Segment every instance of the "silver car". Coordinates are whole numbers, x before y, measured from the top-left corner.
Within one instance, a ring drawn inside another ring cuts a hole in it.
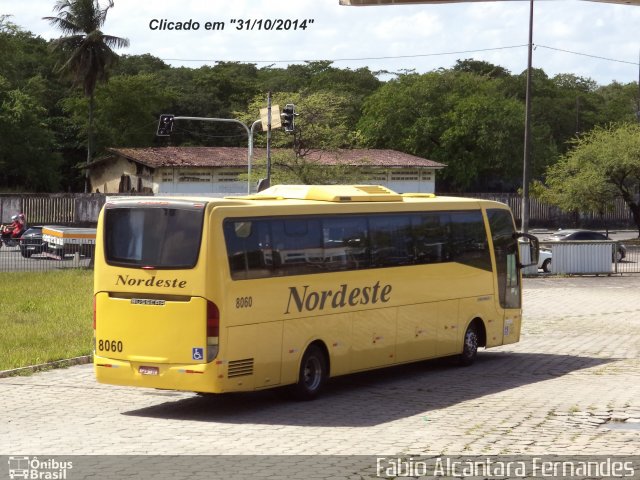
[[[604,234],[596,231],[576,229],[566,229],[555,232],[549,236],[542,239],[542,242],[571,241],[595,241],[612,240]],[[625,258],[626,254],[626,248],[623,244],[616,242],[616,252],[613,259],[615,261],[619,261]]]

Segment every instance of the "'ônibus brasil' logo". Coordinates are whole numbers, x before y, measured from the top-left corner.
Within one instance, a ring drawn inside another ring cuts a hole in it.
[[[375,304],[379,302],[386,303],[390,300],[390,294],[393,287],[389,284],[381,286],[379,280],[371,286],[357,287],[350,288],[347,284],[341,284],[337,290],[311,290],[307,284],[300,289],[297,287],[289,287],[289,298],[285,314],[289,314],[292,308],[298,312],[320,310],[327,308],[337,309],[352,306]]]

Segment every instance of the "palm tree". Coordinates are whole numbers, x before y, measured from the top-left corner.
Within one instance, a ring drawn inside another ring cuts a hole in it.
[[[104,34],[100,29],[105,23],[108,10],[114,6],[114,0],[108,0],[107,6],[103,8],[98,0],[57,0],[53,10],[59,14],[54,17],[43,17],[52,25],[58,28],[63,36],[53,42],[54,50],[62,52],[65,59],[60,70],[71,75],[75,85],[82,85],[85,94],[89,99],[87,153],[87,164],[91,161],[93,146],[93,133],[94,93],[98,81],[107,81],[110,67],[117,58],[117,54],[111,49],[128,47],[129,43],[127,39]],[[88,190],[88,168],[85,173],[85,194]]]

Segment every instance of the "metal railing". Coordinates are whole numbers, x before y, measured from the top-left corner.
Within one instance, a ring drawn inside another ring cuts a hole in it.
[[[69,268],[93,268],[93,260],[94,250],[93,245],[67,245],[63,249],[43,248],[31,246],[31,250],[27,250],[24,246],[7,247],[3,245],[0,249],[0,272],[42,271]],[[612,255],[611,268],[610,273],[640,273],[640,245],[626,245],[625,257],[619,260],[617,255]],[[542,270],[537,271],[535,267],[527,269],[525,273],[530,274],[543,273]],[[547,249],[552,243],[544,243],[540,246]],[[617,243],[612,243],[612,249],[617,247]]]
[[[23,272],[44,271],[69,268],[93,268],[94,246],[83,246],[83,248],[73,245],[69,245],[61,249],[55,250],[47,248],[28,250],[23,246],[8,247],[3,245],[0,249],[0,272]]]
[[[551,264],[551,274],[592,274],[596,273],[607,274],[640,273],[640,245],[626,245],[625,250],[620,250],[620,242],[610,241],[576,241],[572,242],[541,242],[539,246],[552,251]],[[596,248],[588,249],[588,246],[595,247],[601,246],[604,250],[600,251]],[[624,257],[620,259],[622,251],[624,251]],[[596,258],[595,254],[599,256],[605,258]],[[556,260],[556,265],[554,265],[554,256]],[[541,269],[538,273],[544,273]],[[527,273],[535,273],[531,271]]]

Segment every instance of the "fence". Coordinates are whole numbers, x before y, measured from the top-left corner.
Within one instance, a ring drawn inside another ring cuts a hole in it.
[[[95,226],[99,212],[109,196],[104,194],[0,194],[0,223],[9,223],[11,215],[20,212],[25,213],[29,225]],[[536,199],[530,199],[530,222],[531,226],[578,227],[602,228],[605,221],[608,227],[635,227],[630,212],[622,200],[618,201],[614,209],[602,218],[596,214],[580,215],[564,212],[558,208],[541,202]],[[45,252],[35,252],[24,254],[19,247],[8,248],[5,246],[0,249],[0,271],[26,271],[84,267],[91,267],[93,251],[66,251],[61,255],[50,256]],[[640,272],[640,247],[633,246],[627,249],[627,255],[622,261],[612,264],[612,273],[625,273]],[[488,199],[502,202],[508,204],[519,221],[521,211],[521,197],[516,194],[499,194],[471,193],[464,196]]]
[[[0,194],[0,223],[8,223],[12,215],[19,212],[24,212],[30,225],[40,224],[92,226],[96,224],[99,212],[109,196],[104,194]],[[532,197],[529,205],[530,217],[530,226],[539,227],[569,228],[573,227],[604,228],[604,226],[620,228],[635,228],[631,213],[622,199],[617,199],[613,209],[602,216],[594,212],[587,214],[578,214],[574,212],[567,212]],[[499,201],[508,204],[517,220],[520,221],[522,208],[521,197],[516,194],[486,193],[466,193],[465,196]]]
[[[531,226],[537,227],[570,228],[597,228],[601,229],[605,226],[620,228],[636,228],[632,215],[628,207],[621,198],[617,198],[612,209],[602,215],[595,212],[584,214],[565,211],[556,206],[546,203],[534,198],[529,199],[529,221]],[[451,194],[455,196],[463,196],[497,201],[507,204],[513,212],[515,218],[520,222],[522,213],[522,197],[517,194],[487,193],[466,193],[464,194]]]
[[[47,250],[35,248],[28,251],[18,246],[12,247],[2,246],[0,249],[0,272],[9,272],[44,271],[71,268],[92,268],[94,249],[91,247],[79,249],[74,246],[68,246],[53,253]]]
[[[25,250],[25,245],[12,247],[3,246],[0,250],[0,272],[14,272],[54,270],[68,268],[93,268],[94,247],[86,245],[79,248],[73,245],[66,246],[61,250],[52,253],[50,249],[46,251],[37,244],[28,246],[29,250]],[[640,246],[634,246],[627,245],[624,259],[612,258],[610,273],[640,273]],[[526,270],[525,274],[532,275],[542,272],[533,267]],[[549,248],[552,244],[544,244],[543,247]],[[557,271],[552,268],[552,272]]]
[[[100,210],[110,195],[100,194],[0,194],[0,223],[9,223],[12,215],[20,212],[25,214],[29,225],[95,226]]]

